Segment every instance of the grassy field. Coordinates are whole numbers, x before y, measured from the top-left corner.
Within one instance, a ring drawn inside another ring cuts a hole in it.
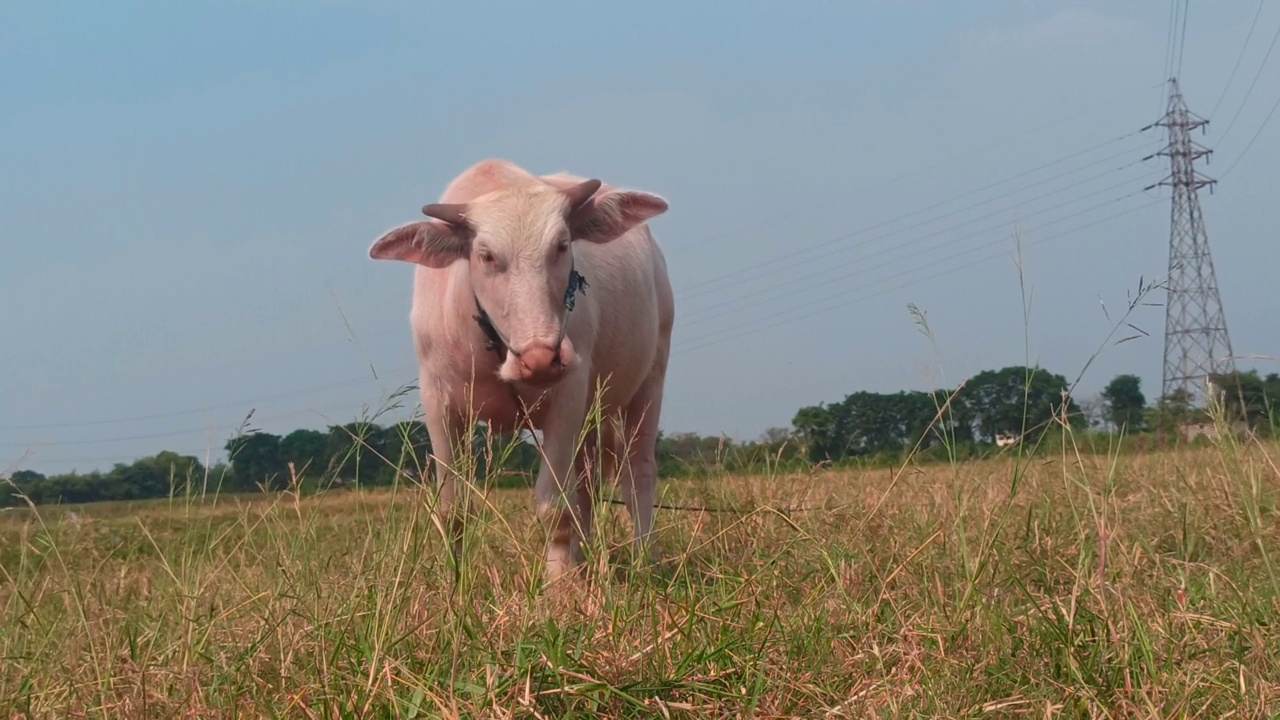
[[[663,501],[744,509],[740,514],[660,510],[659,562],[642,566],[628,559],[629,524],[620,506],[606,505],[586,575],[553,593],[539,590],[542,532],[533,522],[528,491],[491,491],[456,577],[428,509],[428,496],[417,491],[210,499],[13,511],[0,515],[0,701],[13,717],[1023,717],[1275,717],[1280,711],[1280,470],[1280,446],[1229,442],[1208,449],[1113,456],[1058,454],[860,473],[837,471],[664,483]]]

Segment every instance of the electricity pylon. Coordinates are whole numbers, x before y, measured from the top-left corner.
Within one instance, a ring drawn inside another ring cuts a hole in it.
[[[1170,80],[1170,96],[1166,114],[1153,125],[1168,128],[1169,145],[1154,155],[1170,157],[1171,174],[1151,188],[1166,184],[1172,188],[1162,395],[1180,394],[1195,407],[1204,407],[1210,375],[1235,371],[1235,364],[1198,195],[1199,188],[1213,185],[1216,181],[1199,174],[1194,167],[1194,161],[1212,152],[1191,140],[1191,131],[1205,126],[1209,122],[1189,112],[1175,78]]]

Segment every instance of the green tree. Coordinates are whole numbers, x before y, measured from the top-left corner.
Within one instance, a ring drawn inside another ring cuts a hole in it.
[[[1273,433],[1280,429],[1280,373],[1270,373],[1264,379],[1263,387],[1268,423]]]
[[[1149,409],[1146,415],[1146,423],[1149,428],[1161,436],[1166,436],[1176,433],[1179,427],[1190,422],[1199,422],[1206,419],[1204,411],[1195,407],[1189,394],[1181,390],[1177,389],[1161,397],[1154,406]]]
[[[386,431],[375,423],[367,421],[357,421],[329,428],[327,450],[331,467],[337,479],[343,482],[352,482],[362,486],[387,485],[394,477],[394,470],[387,464],[395,459],[388,459]]]
[[[232,469],[232,481],[229,488],[234,491],[252,491],[261,486],[269,490],[278,490],[288,486],[289,479],[287,466],[281,452],[279,435],[261,432],[253,432],[232,438],[224,446],[229,456]]]
[[[1147,400],[1141,389],[1141,378],[1132,374],[1122,374],[1115,377],[1102,392],[1106,407],[1107,420],[1117,429],[1125,432],[1140,432],[1146,429]]]
[[[897,455],[919,444],[921,449],[928,449],[944,443],[965,443],[971,440],[971,420],[966,405],[958,399],[939,417],[939,410],[947,401],[949,393],[943,390],[930,393],[912,390],[889,394],[861,391],[849,394],[839,403],[801,408],[793,419],[794,434],[812,462],[830,461],[837,462],[849,457],[882,454]]]
[[[781,461],[786,462],[793,461],[801,458],[803,454],[801,441],[791,428],[781,427],[770,427],[763,432],[757,442],[750,445],[753,451],[752,457],[763,461],[767,458],[769,462]]]
[[[837,440],[838,432],[835,412],[824,404],[800,408],[792,419],[792,426],[811,462],[838,461],[844,457],[844,449]]]
[[[0,507],[16,506],[23,503],[17,495],[21,493],[30,497],[33,489],[47,482],[47,477],[39,472],[24,469],[13,472],[7,482],[0,479]]]
[[[1244,372],[1236,372],[1214,375],[1212,379],[1214,385],[1218,388],[1225,413],[1229,421],[1243,420],[1252,428],[1269,421],[1270,409],[1266,389],[1266,382],[1255,369]]]
[[[1064,393],[1069,387],[1065,377],[1040,368],[1010,366],[997,370],[983,371],[971,378],[961,392],[974,426],[975,439],[993,443],[997,435],[1012,435],[1021,437],[1029,433],[1038,433],[1048,428],[1055,418],[1063,413]],[[1083,428],[1088,422],[1075,400],[1067,396],[1065,411],[1072,428]]]
[[[837,416],[836,427],[847,452],[854,455],[863,455],[885,453],[898,453],[918,441],[924,433],[935,411],[930,396],[926,393],[915,391],[904,391],[893,394],[875,393],[862,391],[848,395],[834,410]]]
[[[280,442],[279,450],[283,463],[293,463],[297,473],[311,477],[319,477],[326,473],[330,464],[329,445],[329,437],[326,433],[311,429],[297,429],[286,435]]]
[[[189,489],[196,493],[204,477],[204,468],[197,458],[183,455],[170,451],[163,451],[154,456],[139,459],[128,465],[118,464],[105,476],[102,491],[103,499],[143,499],[168,497],[172,493],[178,495]]]
[[[732,443],[723,438],[704,436],[691,432],[683,432],[670,435],[660,434],[657,452],[659,465],[673,469],[677,467],[713,467],[719,465]]]
[[[429,474],[429,457],[431,446],[429,435],[425,424],[419,421],[401,421],[385,429],[383,445],[387,453],[386,459],[394,468],[388,467],[386,473],[388,480],[393,480],[396,469],[420,481],[425,480]]]
[[[10,480],[21,489],[31,486],[32,484],[46,480],[46,476],[38,472],[27,470],[17,470],[11,475]]]
[[[938,390],[931,393],[931,401],[928,409],[930,422],[938,414],[933,433],[937,440],[935,444],[968,445],[974,442],[975,422],[973,412],[963,392],[957,393],[947,390]]]
[[[523,473],[527,481],[531,481],[535,478],[542,459],[541,453],[531,438],[522,439],[518,442],[511,443],[508,437],[508,443],[503,445],[504,452],[509,451],[501,465],[502,470],[508,473]]]

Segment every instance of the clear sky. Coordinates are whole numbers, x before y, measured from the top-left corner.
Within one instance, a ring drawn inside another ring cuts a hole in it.
[[[1131,292],[1166,273],[1169,190],[1141,191],[1168,171],[1160,159],[1141,161],[1164,141],[1161,131],[1136,133],[1162,113],[1170,3],[1125,1],[747,2],[348,3],[120,2],[5,4],[0,16],[0,469],[86,470],[168,449],[213,458],[251,407],[254,427],[276,432],[349,421],[416,378],[407,322],[411,267],[367,259],[367,247],[383,229],[416,217],[454,175],[482,157],[507,157],[538,173],[565,170],[664,195],[672,210],[651,225],[668,256],[679,312],[662,427],[747,438],[789,422],[797,408],[854,392],[953,385],[977,371],[1032,360],[1073,380],[1103,344]],[[1191,1],[1181,79],[1190,108],[1214,121],[1198,140],[1216,151],[1205,171],[1221,183],[1202,199],[1233,342],[1239,355],[1280,356],[1276,186],[1268,174],[1280,158],[1280,117],[1262,124],[1280,95],[1280,52],[1262,61],[1280,29],[1280,6],[1264,7],[1230,86],[1226,84],[1254,17],[1256,0]],[[1087,396],[1120,372],[1138,373],[1149,398],[1159,393],[1164,309],[1144,306],[1130,320],[1151,337],[1103,349],[1080,382]],[[1016,226],[1023,240],[1031,324],[1024,324],[1013,239]],[[937,351],[912,321],[910,302],[927,312]],[[1280,371],[1275,360],[1249,360],[1243,366]]]

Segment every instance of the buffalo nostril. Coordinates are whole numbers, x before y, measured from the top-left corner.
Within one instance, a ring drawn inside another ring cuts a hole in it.
[[[526,349],[522,354],[521,363],[525,377],[537,376],[557,367],[556,354],[549,347],[539,346],[534,346]]]

